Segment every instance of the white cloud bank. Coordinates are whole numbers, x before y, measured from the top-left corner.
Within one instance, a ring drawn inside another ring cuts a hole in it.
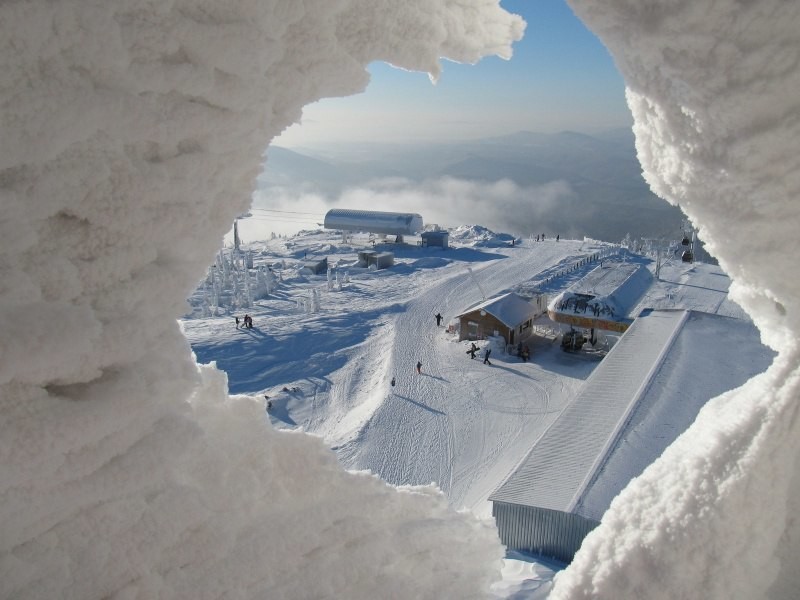
[[[520,37],[524,23],[499,9],[495,1],[249,0],[222,3],[198,0],[99,2],[4,2],[0,7],[0,385],[0,594],[1,598],[152,598],[479,597],[497,575],[502,548],[491,524],[451,510],[441,494],[429,489],[396,490],[368,475],[344,473],[319,439],[273,432],[260,406],[247,399],[227,397],[224,375],[210,367],[198,368],[177,324],[187,296],[206,268],[234,216],[246,210],[266,143],[300,116],[301,107],[321,97],[357,93],[367,84],[366,64],[376,59],[438,75],[440,55],[468,63],[488,54],[510,55],[510,43]]]
[[[361,185],[348,188],[335,198],[331,198],[317,191],[287,188],[278,186],[261,189],[254,193],[254,203],[275,210],[316,212],[322,215],[333,206],[341,208],[422,213],[426,223],[436,223],[444,227],[462,225],[466,223],[483,225],[495,231],[536,234],[540,231],[524,232],[525,228],[557,213],[561,203],[576,196],[568,182],[558,180],[541,185],[521,186],[507,178],[492,182],[472,181],[451,177],[443,177],[417,182],[399,177],[371,180]],[[282,223],[249,223],[245,220],[240,223],[240,231],[256,231],[260,224],[262,236]],[[292,233],[304,227],[293,223],[283,223],[284,230]],[[304,228],[314,228],[314,219],[310,219]],[[248,239],[256,239],[251,232]]]
[[[0,6],[0,134],[0,245],[0,592],[5,598],[374,597],[465,598],[482,594],[501,550],[487,524],[447,510],[445,501],[430,490],[395,492],[370,477],[342,473],[318,440],[270,432],[248,400],[227,397],[220,372],[196,366],[175,321],[233,217],[246,208],[264,144],[299,116],[301,106],[322,96],[355,93],[367,82],[363,66],[374,59],[438,74],[438,55],[471,62],[488,53],[507,54],[522,25],[498,9],[494,0],[397,2],[372,0],[93,3],[44,0]],[[710,403],[691,430],[621,495],[554,589],[556,598],[790,598],[797,594],[800,425],[798,414],[800,283],[797,278],[800,111],[800,3],[773,0],[745,3],[732,0],[570,0],[575,10],[607,43],[628,83],[640,157],[653,188],[685,208],[734,280],[734,293],[781,355],[768,373]],[[313,561],[315,577],[306,577],[306,561]]]

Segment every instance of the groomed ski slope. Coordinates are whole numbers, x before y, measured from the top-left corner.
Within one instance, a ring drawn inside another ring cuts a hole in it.
[[[265,243],[266,262],[283,261],[287,275],[276,293],[247,311],[254,317],[254,330],[235,329],[232,313],[219,317],[184,320],[184,328],[200,362],[214,361],[229,374],[231,392],[251,394],[262,403],[264,393],[274,402],[269,416],[277,427],[298,427],[323,436],[348,468],[369,469],[394,484],[439,484],[455,507],[466,507],[487,515],[491,506],[485,501],[491,491],[523,457],[597,364],[594,360],[563,355],[554,337],[531,340],[532,360],[525,364],[495,347],[490,366],[465,354],[469,344],[448,333],[446,326],[459,313],[488,297],[550,273],[556,264],[568,268],[586,256],[609,246],[574,240],[534,242],[527,239],[514,246],[483,247],[480,240],[468,240],[465,245],[447,250],[395,247],[396,265],[383,271],[347,268],[349,282],[329,291],[325,276],[290,278],[294,261],[324,255],[340,266],[354,260],[360,246],[343,247],[334,235],[321,233]],[[312,287],[322,290],[320,312],[308,314],[297,311],[296,298]],[[559,278],[560,285],[568,285],[594,267],[588,264]],[[439,311],[445,318],[438,328],[434,316]],[[414,369],[419,360],[423,364],[421,376]]]
[[[487,366],[479,356],[472,361],[466,353],[466,344],[435,325],[434,315],[439,311],[448,320],[483,299],[481,288],[489,296],[530,278],[568,256],[582,254],[581,242],[527,243],[496,254],[497,258],[472,266],[473,277],[462,265],[454,265],[441,276],[426,282],[394,318],[390,334],[394,341],[380,336],[373,341],[376,346],[391,343],[391,352],[384,352],[376,394],[380,402],[357,436],[338,452],[346,466],[371,470],[393,484],[422,484],[436,482],[446,493],[455,507],[466,506],[477,511],[503,474],[516,464],[576,390],[593,365],[581,360],[561,375],[553,367],[549,341],[532,347],[534,360],[525,364],[515,357],[505,355],[496,346]],[[370,347],[362,360],[381,354]],[[419,360],[423,364],[420,376],[414,367]],[[392,389],[388,380],[396,376],[396,387]],[[343,394],[355,392],[343,388]]]
[[[495,347],[488,365],[467,355],[468,342],[459,342],[445,327],[466,309],[505,290],[539,288],[554,296],[597,268],[597,263],[577,264],[589,254],[612,252],[603,262],[609,270],[617,260],[638,261],[653,269],[651,261],[596,242],[568,240],[522,241],[512,247],[477,231],[448,250],[392,245],[396,260],[393,268],[377,271],[354,267],[358,251],[370,246],[366,237],[346,246],[333,233],[305,232],[293,238],[251,244],[258,262],[274,267],[282,279],[277,291],[251,308],[204,319],[187,319],[182,324],[200,362],[214,361],[229,374],[231,392],[249,395],[263,404],[266,394],[273,405],[267,416],[276,427],[299,428],[322,436],[347,468],[369,470],[397,485],[437,483],[456,508],[466,507],[483,516],[491,512],[488,496],[508,475],[576,394],[602,357],[605,344],[576,355],[560,351],[556,327],[545,316],[537,321],[541,334],[528,341],[533,355],[527,364]],[[662,268],[661,279],[643,280],[641,289],[629,291],[633,316],[642,308],[688,308],[743,318],[742,310],[726,298],[729,280],[717,266],[671,261]],[[324,257],[339,270],[342,284],[328,286],[326,276],[301,275],[302,261]],[[297,298],[308,298],[311,288],[320,291],[320,311],[309,313],[298,308]],[[235,329],[233,315],[252,314],[255,329]],[[434,314],[444,315],[442,326],[437,328]],[[416,362],[422,362],[422,374],[416,374]]]

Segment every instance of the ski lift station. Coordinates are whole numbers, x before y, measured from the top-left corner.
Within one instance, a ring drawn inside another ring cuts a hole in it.
[[[423,220],[421,215],[414,213],[403,213],[340,209],[331,209],[326,214],[324,220],[324,228],[346,232],[363,232],[382,235],[395,235],[398,243],[403,243],[403,236],[417,234],[423,230]]]
[[[590,330],[601,330],[621,333],[626,331],[633,321],[627,315],[634,306],[644,286],[641,282],[652,278],[650,271],[642,265],[627,263],[611,263],[593,269],[589,274],[567,290],[554,298],[550,303],[547,309],[548,316],[552,321]]]
[[[510,476],[489,496],[501,540],[508,548],[570,562],[587,534],[599,523],[614,497],[689,427],[706,401],[766,370],[775,353],[759,343],[759,333],[752,323],[729,317],[689,310],[644,310],[586,381],[578,394],[540,438]],[[754,344],[761,347],[760,353],[741,355],[730,348]],[[708,371],[725,374],[709,385],[702,375]]]

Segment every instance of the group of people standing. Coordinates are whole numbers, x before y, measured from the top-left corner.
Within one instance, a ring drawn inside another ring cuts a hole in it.
[[[243,321],[242,325],[244,328],[251,329],[253,328],[253,322],[252,318],[246,313],[241,321]],[[235,316],[236,328],[239,329],[240,327],[240,318],[237,316]]]
[[[543,241],[545,240],[545,234],[540,234],[536,236],[536,241],[539,242],[540,240]],[[556,242],[560,240],[560,234],[557,234],[556,238]]]
[[[474,359],[476,354],[480,349],[474,342],[471,342],[470,349],[465,352],[469,354],[471,359]],[[486,346],[484,353],[484,364],[488,364],[491,366],[492,363],[490,362],[489,358],[491,354],[491,347]]]

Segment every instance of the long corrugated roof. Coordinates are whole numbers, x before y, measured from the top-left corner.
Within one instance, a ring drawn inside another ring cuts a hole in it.
[[[564,410],[537,442],[531,451],[512,474],[488,499],[573,513],[576,503],[614,442],[630,411],[635,405],[672,342],[686,320],[688,312],[682,311],[658,311],[636,321],[587,380],[578,396]]]

